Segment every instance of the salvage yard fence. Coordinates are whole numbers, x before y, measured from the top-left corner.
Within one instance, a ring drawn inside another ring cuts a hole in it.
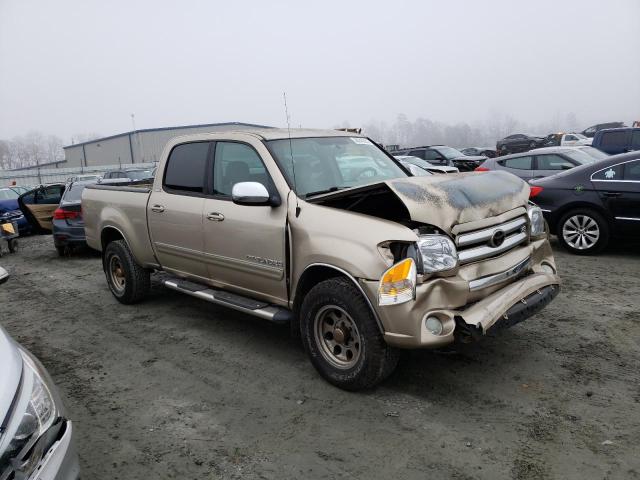
[[[65,183],[70,178],[77,175],[89,174],[102,175],[109,171],[123,168],[123,165],[110,165],[83,167],[57,168],[36,168],[20,170],[0,170],[0,187],[12,186],[13,185],[29,187],[39,185],[55,183]],[[127,164],[125,168],[132,168],[152,169],[157,163],[151,163]]]

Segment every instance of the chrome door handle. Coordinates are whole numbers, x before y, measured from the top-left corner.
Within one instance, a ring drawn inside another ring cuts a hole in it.
[[[163,205],[156,204],[151,207],[151,210],[154,212],[160,213],[164,212],[165,208]]]
[[[213,221],[223,221],[225,217],[224,216],[224,215],[218,212],[211,212],[207,214],[207,219]]]

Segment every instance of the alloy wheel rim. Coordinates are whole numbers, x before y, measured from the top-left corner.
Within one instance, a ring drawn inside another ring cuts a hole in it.
[[[358,361],[360,357],[362,349],[362,343],[360,334],[355,323],[350,315],[346,311],[339,307],[334,305],[329,305],[321,308],[317,313],[314,320],[315,341],[318,346],[323,357],[331,364],[335,367],[341,369],[348,369],[353,367]]]
[[[126,276],[122,265],[119,258],[115,256],[110,258],[109,267],[109,271],[111,279],[111,282],[116,291],[120,293],[124,291],[126,284]]]
[[[582,215],[575,215],[567,219],[563,226],[562,234],[565,242],[573,248],[580,250],[586,250],[594,247],[600,238],[600,229],[597,223],[591,216]]]

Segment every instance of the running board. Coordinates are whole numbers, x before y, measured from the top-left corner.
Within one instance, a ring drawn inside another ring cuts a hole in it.
[[[251,315],[279,324],[284,324],[290,322],[292,315],[291,311],[282,307],[273,305],[226,291],[212,288],[208,286],[185,280],[172,278],[162,282],[166,287],[197,298],[219,305],[223,306]]]

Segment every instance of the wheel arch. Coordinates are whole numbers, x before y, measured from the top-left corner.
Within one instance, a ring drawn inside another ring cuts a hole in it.
[[[356,286],[368,305],[373,315],[381,333],[384,334],[384,329],[381,321],[371,301],[356,278],[343,269],[333,265],[322,263],[314,263],[306,266],[297,282],[293,298],[293,305],[294,319],[292,322],[292,331],[299,331],[299,314],[302,303],[308,292],[316,285],[321,282],[330,278],[341,277],[347,279]]]

